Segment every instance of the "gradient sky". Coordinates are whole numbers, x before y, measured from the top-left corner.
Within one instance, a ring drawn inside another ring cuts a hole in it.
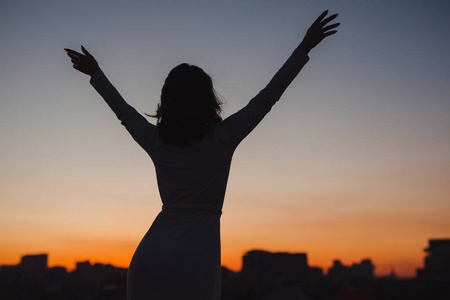
[[[245,105],[267,82],[299,43],[308,27],[322,11],[339,12],[340,32],[326,40],[310,53],[310,61],[263,122],[239,147],[234,156],[222,218],[222,264],[239,271],[243,253],[252,249],[308,253],[308,264],[328,269],[337,258],[347,265],[370,257],[376,266],[376,275],[388,274],[393,268],[400,276],[414,276],[416,268],[423,266],[424,251],[429,238],[450,238],[450,38],[450,1],[312,1],[288,0],[258,1],[19,1],[0,1],[0,89],[1,93],[0,112],[0,264],[17,264],[23,254],[49,253],[49,264],[74,268],[75,261],[88,260],[127,267],[136,247],[161,208],[153,166],[149,157],[131,138],[89,83],[89,77],[74,70],[63,48],[79,49],[81,43],[96,57],[105,73],[129,103],[142,113],[154,113],[164,79],[173,67],[183,62],[199,65],[212,76],[217,90],[225,100],[225,116],[230,115]]]

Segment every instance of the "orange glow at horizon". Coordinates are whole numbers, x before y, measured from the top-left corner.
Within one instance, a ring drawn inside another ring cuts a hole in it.
[[[320,267],[326,275],[328,268],[332,267],[333,260],[338,259],[345,265],[351,265],[354,263],[359,263],[362,259],[370,258],[375,266],[375,274],[378,276],[388,275],[393,269],[399,277],[414,277],[416,273],[417,268],[422,268],[424,256],[423,249],[415,249],[408,251],[407,248],[402,256],[391,256],[387,253],[382,253],[382,249],[372,249],[372,253],[380,253],[366,256],[361,256],[356,248],[352,251],[344,251],[341,249],[325,248],[318,244],[315,249],[297,251],[293,248],[263,247],[256,247],[244,248],[237,246],[223,246],[222,253],[222,265],[234,271],[240,271],[242,267],[242,256],[248,251],[258,249],[273,252],[306,253],[308,258],[308,265],[311,267]],[[15,265],[20,263],[20,258],[24,255],[48,254],[48,263],[49,267],[60,266],[66,267],[68,271],[73,271],[76,267],[76,262],[88,261],[92,264],[97,263],[106,264],[110,264],[116,267],[127,268],[135,249],[134,243],[107,242],[105,243],[101,242],[94,247],[88,244],[81,247],[76,247],[72,249],[58,249],[48,245],[49,251],[33,247],[29,247],[34,250],[26,252],[10,248],[1,250],[0,265]]]
[[[234,271],[242,269],[242,256],[248,251],[255,249],[277,252],[306,253],[309,266],[321,267],[325,274],[337,258],[345,265],[357,264],[363,259],[370,258],[375,266],[375,275],[380,276],[387,275],[393,270],[401,277],[414,277],[417,269],[423,267],[424,250],[430,238],[449,238],[449,222],[445,215],[448,210],[428,206],[417,194],[404,192],[404,197],[390,196],[397,201],[391,204],[388,211],[385,207],[379,207],[375,195],[363,194],[350,194],[336,192],[334,197],[321,195],[273,194],[267,191],[265,197],[250,195],[244,191],[231,189],[225,202],[224,213],[221,218],[222,265]],[[65,266],[69,271],[75,268],[76,262],[88,260],[92,263],[102,263],[127,268],[134,252],[143,236],[160,209],[159,201],[148,201],[159,196],[146,192],[140,193],[127,188],[118,191],[101,193],[95,190],[86,195],[74,189],[70,194],[74,202],[59,206],[48,206],[39,216],[33,213],[43,201],[30,202],[26,209],[14,215],[6,213],[14,204],[4,207],[4,223],[0,225],[3,245],[8,245],[0,249],[0,264],[19,264],[21,255],[49,253],[49,266]],[[128,202],[122,200],[130,192],[139,196]],[[96,201],[85,200],[95,196]],[[445,199],[445,195],[433,197]],[[447,201],[440,207],[448,207]],[[271,200],[279,198],[279,203]]]
[[[248,251],[255,249],[277,252],[306,253],[309,266],[321,267],[325,274],[337,258],[346,266],[370,257],[375,267],[375,274],[379,276],[388,275],[393,269],[399,277],[414,277],[417,269],[422,267],[425,254],[423,250],[431,238],[449,238],[449,225],[443,209],[437,210],[412,197],[406,197],[410,206],[402,204],[402,199],[398,197],[397,206],[391,206],[389,211],[378,209],[376,200],[364,195],[342,195],[333,197],[288,195],[278,195],[279,203],[271,201],[276,196],[268,194],[265,198],[237,193],[232,190],[225,205],[221,223],[222,253],[222,265],[234,271],[242,269],[242,256]],[[133,205],[145,208],[138,211],[132,209],[126,210],[126,205],[121,198],[127,193],[123,192],[115,199],[109,194],[104,196],[109,202],[96,195],[97,202],[87,201],[81,195],[71,194],[75,201],[71,206],[71,219],[59,215],[68,209],[64,207],[49,207],[40,217],[33,214],[34,208],[10,218],[9,224],[16,224],[12,228],[6,221],[1,228],[3,243],[9,246],[0,248],[0,264],[18,264],[22,255],[45,253],[49,254],[49,266],[63,266],[70,270],[75,269],[76,262],[88,260],[92,263],[102,263],[127,268],[135,249],[161,207],[157,201],[149,203],[148,199],[158,197],[142,193]],[[368,201],[358,201],[360,197]],[[266,205],[256,205],[262,202]]]

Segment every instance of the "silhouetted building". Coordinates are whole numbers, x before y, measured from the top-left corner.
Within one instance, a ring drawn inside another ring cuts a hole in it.
[[[88,260],[83,262],[76,262],[76,269],[74,274],[80,278],[83,278],[84,282],[86,283],[98,285],[112,285],[121,286],[126,279],[127,269],[115,267],[109,264],[96,263],[92,265]]]
[[[221,268],[221,288],[222,300],[232,300],[239,299],[244,292],[244,285],[242,280],[242,276],[241,272],[235,272],[223,266]]]
[[[352,265],[351,270],[351,277],[354,278],[361,278],[367,280],[371,280],[375,279],[374,270],[374,266],[371,261],[370,259],[363,259],[360,264],[355,263]]]
[[[385,276],[378,277],[379,280],[384,281],[395,281],[399,280],[399,278],[397,274],[396,274],[394,270],[391,270],[390,274]]]
[[[58,300],[62,299],[79,300],[108,300],[125,299],[126,281],[127,269],[121,268],[117,268],[111,265],[96,264],[92,265],[88,261],[77,263],[77,269],[71,273],[67,272],[66,268],[57,266],[50,268],[47,267],[47,254],[29,255],[23,256],[20,263],[15,266],[0,266],[0,300],[14,299],[18,300],[33,299]]]
[[[333,265],[332,267],[328,269],[328,277],[334,282],[340,283],[346,281],[350,278],[350,268],[349,266],[345,266],[342,264],[340,260],[335,260],[333,261]]]
[[[259,250],[253,250],[248,252],[243,256],[242,279],[247,289],[247,293],[243,295],[245,299],[261,299],[261,297],[286,286],[300,286],[307,281],[308,274],[307,257],[305,253],[298,253],[294,254],[286,253],[275,253]]]
[[[38,281],[45,280],[48,269],[47,263],[48,263],[48,254],[39,254],[37,255],[26,255],[21,257],[21,263],[19,264],[19,268],[22,278],[26,280]]]
[[[245,281],[253,290],[252,294],[256,295],[261,294],[266,294],[283,286],[299,286],[306,283],[308,274],[307,257],[305,253],[298,253],[294,254],[286,253],[273,253],[260,250],[254,250],[246,253],[243,258],[242,276]]]
[[[89,271],[89,270],[91,266],[90,262],[88,261],[84,261],[82,262],[76,262],[76,271],[81,272]]]
[[[418,279],[426,281],[450,281],[450,239],[430,239],[428,248],[423,249],[427,254],[424,261],[424,269],[418,269],[417,272]]]
[[[345,283],[351,283],[358,286],[370,284],[375,278],[374,271],[374,266],[370,259],[365,259],[358,263],[354,263],[351,267],[343,265],[339,260],[335,260],[332,267],[328,271],[328,276],[332,281],[340,284]]]
[[[311,282],[315,282],[323,279],[324,276],[322,268],[318,267],[309,267],[308,270],[308,281]]]
[[[38,255],[26,255],[21,257],[21,261],[20,265],[22,269],[32,272],[43,272],[47,271],[48,254],[40,254]]]

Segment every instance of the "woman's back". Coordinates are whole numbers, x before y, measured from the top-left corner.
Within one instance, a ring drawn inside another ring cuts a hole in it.
[[[220,129],[220,124],[216,124],[214,131],[211,135],[207,135],[201,140],[188,147],[180,148],[172,146],[158,138],[158,131],[156,130],[151,142],[151,146],[148,152],[152,159],[155,166],[159,190],[163,204],[190,203],[196,203],[207,204],[215,207],[220,210],[222,208],[232,156],[234,149],[231,144],[223,135]]]

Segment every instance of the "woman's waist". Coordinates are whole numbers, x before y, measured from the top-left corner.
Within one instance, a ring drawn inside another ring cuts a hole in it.
[[[166,203],[162,205],[162,210],[205,210],[217,213],[220,215],[222,214],[222,210],[221,206],[211,204],[207,203]]]

